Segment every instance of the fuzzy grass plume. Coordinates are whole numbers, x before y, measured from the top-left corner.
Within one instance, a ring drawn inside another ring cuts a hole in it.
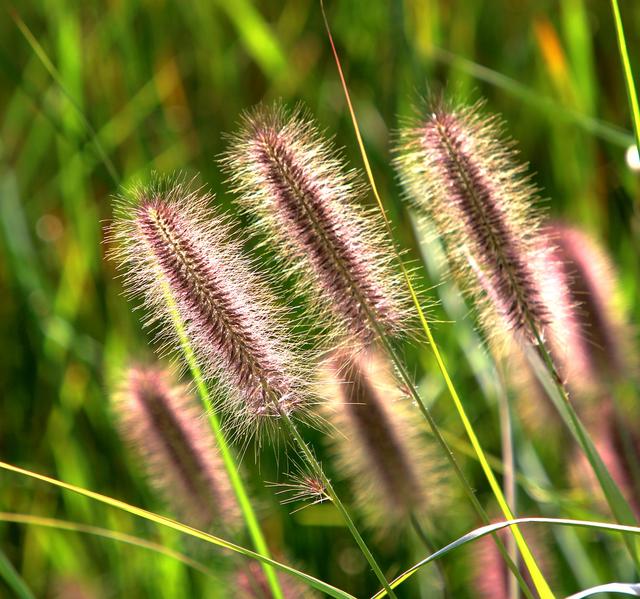
[[[612,264],[602,249],[581,230],[559,223],[552,223],[544,229],[551,249],[549,265],[540,273],[549,280],[549,288],[565,288],[568,308],[563,309],[563,302],[549,303],[551,320],[549,337],[551,350],[571,388],[581,391],[587,391],[604,388],[615,379],[629,373],[629,355],[633,353],[629,334],[624,323],[624,311],[621,307]]]
[[[483,114],[482,105],[453,107],[439,101],[416,124],[401,130],[395,163],[407,194],[418,210],[431,219],[444,243],[454,271],[462,285],[470,292],[479,307],[485,331],[490,335],[498,331],[521,333],[533,341],[532,325],[539,329],[546,323],[548,316],[536,283],[533,264],[545,259],[535,241],[541,222],[533,204],[535,191],[525,174],[525,167],[514,162],[515,152],[512,142],[503,139],[501,123],[497,117]]]
[[[245,116],[242,131],[234,139],[224,161],[231,185],[239,195],[239,204],[255,219],[258,231],[269,231],[278,242],[289,267],[298,274],[302,291],[313,295],[322,307],[329,309],[349,333],[367,341],[376,335],[370,326],[372,317],[389,332],[399,332],[405,323],[406,308],[400,291],[402,287],[390,263],[389,245],[377,216],[359,205],[364,190],[355,172],[347,169],[343,160],[330,141],[326,140],[306,114],[299,109],[290,114],[282,107],[275,106],[270,108],[261,108]]]
[[[240,429],[250,429],[281,414],[290,414],[302,407],[304,382],[297,372],[296,352],[285,339],[285,331],[278,308],[248,261],[243,256],[239,243],[231,240],[231,230],[225,219],[213,213],[210,208],[211,196],[176,182],[161,182],[148,187],[137,187],[130,192],[131,199],[120,202],[116,220],[112,228],[112,237],[117,245],[116,256],[124,273],[125,284],[132,296],[140,297],[148,311],[147,324],[157,324],[161,336],[169,346],[176,344],[167,293],[172,299],[205,375],[223,385],[225,393],[220,407]]]
[[[183,386],[175,385],[169,372],[158,368],[133,367],[126,373],[120,388],[112,399],[122,435],[140,456],[152,482],[186,522],[204,529],[212,527],[234,530],[240,528],[240,513],[220,456],[196,402]]]
[[[417,416],[402,393],[383,357],[373,350],[360,347],[340,347],[323,364],[320,382],[327,398],[325,414],[334,431],[331,442],[338,459],[337,469],[352,481],[356,498],[362,510],[372,524],[387,527],[413,514],[431,514],[442,502],[445,485],[443,463],[438,452],[421,435]]]

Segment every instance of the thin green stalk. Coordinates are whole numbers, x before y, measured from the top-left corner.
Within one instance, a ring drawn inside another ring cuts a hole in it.
[[[366,543],[359,532],[349,513],[339,498],[320,464],[307,444],[302,437],[289,415],[281,412],[281,421],[284,425],[284,427],[300,449],[309,466],[313,469],[314,473],[322,482],[325,488],[325,491],[342,516],[346,524],[363,554],[389,597],[395,599],[396,597],[387,580]]]
[[[622,22],[619,8],[617,0],[611,0],[611,4],[615,25],[619,52],[624,72],[625,83],[631,114],[637,151],[640,152],[640,109],[630,61]]]
[[[413,512],[411,513],[410,520],[413,528],[417,536],[422,544],[429,553],[434,553],[436,549],[434,547],[419,521]],[[448,580],[444,567],[440,561],[436,561],[436,565],[442,593],[442,596],[447,599],[451,596],[449,590],[450,586]]]
[[[528,356],[537,375],[573,435],[584,452],[599,483],[614,517],[621,524],[632,525],[638,523],[632,510],[603,462],[588,433],[572,405],[565,387],[556,368],[553,360],[535,324],[530,321],[529,326],[533,333],[536,343],[533,352],[529,351]],[[637,571],[640,571],[640,559],[635,541],[631,541],[627,536],[623,537]],[[542,362],[542,372],[539,364],[535,363],[536,358]]]
[[[447,388],[494,495],[505,518],[512,520],[513,516],[490,466],[447,370],[403,261],[393,239],[393,232],[375,182],[341,65],[326,15],[323,0],[319,0],[325,26],[331,46],[366,173],[379,209],[383,218],[396,259],[400,267],[429,344]],[[397,355],[383,331],[367,308],[366,303],[362,303],[373,327],[390,354],[413,398],[447,456],[472,503],[484,522],[488,523],[489,520],[431,415],[418,394],[406,369]],[[553,599],[554,595],[541,572],[518,527],[514,526],[511,530],[515,538],[531,577],[541,599]],[[499,549],[513,573],[522,580],[517,567],[509,558],[500,540],[494,536]],[[523,591],[530,594],[527,586],[522,582]]]
[[[19,599],[35,599],[35,597],[23,579],[6,556],[4,552],[0,550],[0,575],[7,585],[15,594]]]
[[[502,454],[502,458],[504,469],[503,482],[504,492],[507,503],[511,506],[515,516],[517,517],[517,493],[515,477],[515,463],[513,445],[513,437],[512,414],[509,399],[504,387],[502,374],[499,369],[500,391],[498,395]],[[509,536],[506,543],[508,554],[517,565],[518,561],[517,547],[512,536]],[[508,596],[512,599],[518,599],[518,586],[515,577],[508,577]]]
[[[221,427],[194,352],[187,335],[172,294],[167,283],[163,279],[162,283],[165,298],[173,325],[177,334],[184,357],[196,385],[198,393],[208,416],[209,422],[231,483],[239,504],[250,536],[257,552],[270,559],[270,553],[258,521],[241,478],[236,464]],[[265,575],[270,589],[275,599],[285,599],[276,573],[273,568],[265,563],[260,563]]]

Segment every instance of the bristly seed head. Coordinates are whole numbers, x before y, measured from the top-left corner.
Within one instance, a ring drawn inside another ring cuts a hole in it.
[[[308,117],[299,109],[289,116],[285,110],[276,106],[270,109],[260,109],[244,117],[244,129],[235,139],[223,162],[231,183],[238,195],[241,206],[256,219],[259,231],[268,230],[280,243],[283,258],[290,265],[291,256],[305,294],[311,291],[322,307],[329,309],[348,332],[365,341],[375,336],[370,323],[373,317],[388,332],[399,332],[404,327],[406,313],[399,280],[390,263],[390,245],[379,225],[379,218],[360,206],[362,187],[353,171],[347,171],[343,161],[331,143],[322,136]],[[314,284],[310,290],[308,272]]]
[[[280,311],[242,253],[238,243],[231,240],[229,227],[223,218],[212,214],[209,207],[211,196],[187,189],[179,183],[161,182],[149,187],[135,188],[131,193],[133,201],[123,202],[112,230],[114,241],[118,244],[115,255],[125,273],[125,282],[131,294],[142,298],[149,311],[149,323],[159,323],[161,333],[171,345],[175,345],[175,330],[171,310],[177,311],[205,376],[223,384],[226,392],[219,407],[232,418],[233,425],[242,431],[255,429],[256,424],[268,422],[280,414],[289,414],[301,407],[304,383],[296,373],[295,351],[285,341],[285,331],[279,317]]]
[[[131,444],[141,457],[153,483],[178,512],[181,518],[195,526],[207,528],[213,525],[229,530],[234,530],[240,527],[240,513],[220,456],[193,397],[189,395],[184,387],[174,385],[171,375],[167,371],[156,368],[131,368],[126,374],[119,390],[114,396],[114,406],[123,437]]]
[[[335,351],[325,364],[320,381],[328,400],[324,410],[326,418],[334,430],[331,442],[337,454],[339,470],[352,481],[357,501],[372,524],[385,527],[405,518],[413,512],[430,514],[441,505],[446,486],[444,464],[438,453],[420,433],[420,428],[414,418],[416,414],[403,395],[383,357],[370,349],[342,347]]]
[[[550,312],[549,339],[551,351],[570,387],[578,391],[587,392],[606,387],[614,378],[627,372],[631,366],[629,356],[634,354],[629,334],[624,322],[624,311],[619,304],[619,295],[615,282],[611,262],[601,248],[584,233],[577,229],[558,223],[552,223],[546,227],[544,241],[550,249],[548,265],[541,265],[540,277],[545,280],[548,288],[564,290],[565,301],[546,302]]]
[[[492,334],[500,323],[502,329],[521,333],[533,341],[531,325],[541,328],[547,321],[547,311],[541,300],[531,264],[541,258],[533,242],[541,222],[532,205],[536,192],[524,175],[525,167],[515,164],[512,144],[501,139],[501,125],[495,117],[480,115],[480,106],[450,108],[441,103],[415,126],[402,130],[395,162],[408,195],[419,210],[429,216],[444,242],[455,273],[476,299],[487,333]]]

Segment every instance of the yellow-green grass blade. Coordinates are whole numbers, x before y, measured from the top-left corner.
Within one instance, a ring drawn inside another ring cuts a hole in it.
[[[215,578],[217,574],[204,564],[180,552],[169,548],[159,543],[133,535],[81,523],[29,514],[6,512],[0,512],[0,521],[48,528],[91,535],[123,543],[152,551],[178,561],[203,574]]]
[[[44,475],[0,461],[0,469],[31,478],[86,497],[93,500],[110,506],[159,525],[169,528],[208,543],[266,564],[280,571],[296,577],[316,589],[338,599],[355,599],[352,595],[314,577],[282,563],[214,535],[199,530],[171,519],[132,505],[120,500]]]
[[[635,136],[635,140],[637,151],[640,152],[640,107],[628,50],[619,7],[617,0],[611,0],[611,4],[615,25],[619,51],[624,73],[625,83],[631,115]]]

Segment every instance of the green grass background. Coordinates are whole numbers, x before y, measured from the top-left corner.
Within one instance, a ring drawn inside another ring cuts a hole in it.
[[[252,2],[248,1],[25,1],[0,6],[0,458],[168,514],[118,437],[107,399],[121,368],[133,360],[150,359],[149,338],[122,294],[122,286],[104,255],[103,233],[118,186],[111,169],[126,183],[147,177],[151,171],[196,173],[216,192],[219,205],[231,206],[215,159],[225,148],[224,132],[233,132],[242,111],[264,100],[303,101],[358,168],[361,162],[317,1]],[[375,175],[402,246],[419,255],[390,162],[392,134],[426,94],[443,92],[472,100],[487,97],[489,110],[501,112],[543,192],[549,213],[580,226],[601,242],[614,259],[631,322],[640,323],[638,251],[640,184],[625,162],[625,151],[633,141],[623,78],[609,3],[584,0],[493,2],[417,0],[372,2],[327,2],[328,13]],[[0,545],[37,597],[70,596],[63,585],[76,584],[89,597],[233,596],[216,583],[167,558],[110,541],[33,527],[0,525]],[[274,453],[263,451],[258,471],[250,453],[242,462],[271,546],[283,559],[360,596],[378,588],[331,507],[310,508],[291,517],[261,481],[279,478]],[[98,524],[154,539],[196,556],[224,572],[223,555],[84,499],[3,472],[0,476],[0,509]],[[558,593],[624,577],[630,573],[619,540],[590,533],[567,533],[580,548],[571,564],[557,537],[547,531]],[[550,450],[542,440],[522,439],[522,474],[538,482],[540,474],[524,456],[531,452],[541,460],[556,490],[550,495],[521,491],[521,513],[593,517],[581,491],[566,489],[567,456]],[[439,323],[434,331],[485,449],[499,456],[500,441],[496,408],[484,398],[459,347],[459,336],[470,329],[470,319],[460,325]],[[464,438],[426,347],[407,347],[407,358],[444,428],[460,439]],[[390,577],[426,554],[407,533],[392,541],[368,537]],[[464,500],[457,497],[432,531],[440,546],[477,525]],[[634,73],[640,66],[640,4],[625,0],[620,3]],[[473,548],[445,560],[456,597],[474,595],[466,574],[474,557]],[[15,9],[60,75],[56,82],[11,16]],[[480,497],[492,511],[491,495],[475,461],[464,462]],[[400,595],[419,596],[419,584],[412,583]],[[443,321],[450,317],[437,307],[432,316]],[[11,596],[0,581],[0,596]]]

